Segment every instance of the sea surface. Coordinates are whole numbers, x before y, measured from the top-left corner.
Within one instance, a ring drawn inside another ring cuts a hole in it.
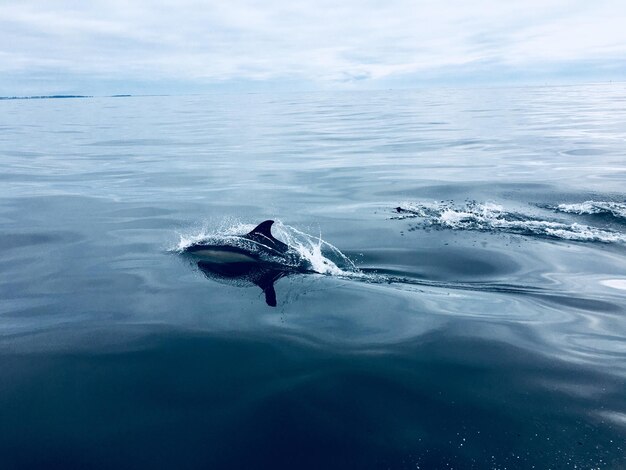
[[[336,469],[626,469],[626,83],[587,86],[121,97],[0,101],[0,468]],[[276,220],[274,235],[294,246],[315,272],[293,273],[275,281],[276,306],[270,306],[257,284],[207,275],[182,252],[192,242],[223,233],[244,232],[265,219]]]

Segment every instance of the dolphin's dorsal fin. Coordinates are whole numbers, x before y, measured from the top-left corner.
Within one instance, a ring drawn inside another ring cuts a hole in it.
[[[245,236],[246,238],[270,247],[279,251],[283,252],[287,250],[288,246],[274,237],[271,232],[271,228],[274,223],[274,220],[267,220],[261,223]]]
[[[255,227],[252,231],[247,234],[247,237],[253,237],[256,235],[261,235],[271,240],[274,238],[271,232],[271,228],[274,222],[273,220],[266,220]]]

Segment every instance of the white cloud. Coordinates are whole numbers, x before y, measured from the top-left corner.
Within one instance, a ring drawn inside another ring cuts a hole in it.
[[[576,63],[625,63],[626,56],[626,3],[608,0],[590,2],[575,0],[479,1],[336,1],[322,0],[314,2],[231,0],[225,2],[137,0],[133,2],[96,0],[89,2],[55,0],[41,1],[0,2],[0,74],[6,75],[0,86],[7,85],[6,77],[47,78],[67,83],[106,79],[142,81],[167,80],[183,83],[240,80],[283,80],[315,82],[323,86],[353,81],[374,81],[426,73],[432,75],[450,68],[479,71],[487,62],[491,74],[498,66],[529,70],[567,64],[574,71]]]

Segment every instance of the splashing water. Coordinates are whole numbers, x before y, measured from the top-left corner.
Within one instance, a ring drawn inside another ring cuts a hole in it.
[[[299,267],[304,267],[317,273],[338,276],[350,276],[357,275],[359,271],[355,264],[336,247],[322,239],[321,234],[316,237],[296,229],[279,221],[275,221],[273,228],[274,236],[288,245],[290,249],[288,255],[279,259],[271,255],[262,255],[268,261],[277,261],[288,266]],[[209,231],[208,224],[204,225],[200,231],[194,234],[187,234],[179,233],[179,243],[169,251],[182,253],[191,246],[198,243],[208,243],[229,245],[254,250],[258,248],[258,243],[242,238],[242,235],[251,231],[257,225],[251,224],[245,224],[232,220],[226,220],[218,225],[218,230],[213,229]]]
[[[241,238],[241,235],[247,233],[255,227],[254,225],[241,223],[233,219],[225,219],[217,224],[206,222],[193,233],[178,233],[179,237],[179,241],[177,245],[168,250],[173,252],[182,253],[192,245],[200,243],[224,243],[230,245],[236,245],[236,241]]]
[[[577,223],[569,224],[560,221],[544,220],[535,216],[505,210],[502,205],[490,203],[469,202],[461,206],[456,205],[452,202],[442,202],[438,203],[406,203],[396,208],[397,214],[394,219],[421,218],[426,226],[430,226],[455,230],[468,230],[510,233],[531,236],[538,236],[564,240],[577,241],[610,243],[617,242],[626,243],[626,235],[615,231]]]
[[[278,222],[275,224],[277,237],[281,239],[297,252],[300,256],[308,261],[314,271],[324,274],[339,275],[353,274],[358,272],[356,265],[336,247],[322,239],[321,234],[317,237],[312,236],[287,225]]]
[[[626,203],[613,202],[609,201],[597,201],[589,200],[581,203],[567,204],[560,204],[554,208],[556,211],[581,215],[607,214],[619,219],[626,220]]]

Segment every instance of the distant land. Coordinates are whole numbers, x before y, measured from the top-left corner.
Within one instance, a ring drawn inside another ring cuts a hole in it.
[[[16,96],[0,97],[0,100],[8,100],[29,99],[56,99],[79,98],[91,98],[94,96],[76,95],[42,95],[40,96]]]
[[[66,99],[89,98],[95,97],[91,95],[39,95],[37,96],[0,96],[0,100],[17,100],[40,99]],[[107,97],[113,97],[117,98],[122,97],[130,97],[133,95],[127,94],[114,94]]]

